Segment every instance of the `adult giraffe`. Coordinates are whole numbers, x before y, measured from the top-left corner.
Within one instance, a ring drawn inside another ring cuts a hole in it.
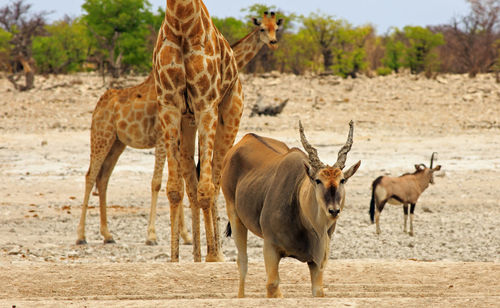
[[[243,95],[241,83],[238,76],[237,64],[231,48],[226,40],[215,27],[205,6],[201,0],[167,0],[165,18],[160,29],[153,55],[153,69],[159,106],[159,116],[166,147],[168,164],[167,196],[170,203],[171,233],[171,261],[177,262],[179,257],[178,214],[183,195],[181,164],[184,178],[190,177],[187,183],[195,183],[197,178],[193,178],[194,157],[188,153],[194,153],[194,136],[197,130],[201,165],[199,181],[195,192],[192,185],[188,185],[187,192],[193,207],[193,232],[199,221],[199,208],[203,209],[207,244],[206,262],[221,261],[223,258],[214,237],[214,227],[212,213],[216,188],[220,174],[217,167],[227,151],[233,143],[238,129],[243,107]],[[194,121],[182,116],[190,112],[194,115]],[[183,142],[181,151],[181,134],[192,142]],[[193,234],[196,243],[200,235]],[[195,262],[201,258],[195,253]],[[187,99],[185,95],[187,89]]]
[[[101,232],[105,243],[114,243],[113,238],[107,227],[106,210],[106,194],[108,182],[115,165],[126,146],[142,149],[155,148],[155,164],[153,178],[151,184],[151,203],[146,244],[153,245],[157,243],[155,228],[156,207],[158,195],[160,189],[166,154],[164,139],[162,135],[158,116],[157,95],[152,72],[141,84],[132,87],[121,89],[109,89],[101,96],[92,115],[91,134],[91,153],[89,170],[86,175],[86,185],[81,217],[78,229],[77,244],[85,244],[85,221],[89,198],[92,187],[95,183],[99,192],[99,196],[101,215]],[[282,21],[275,18],[273,12],[270,19],[265,12],[261,22],[254,18],[254,23],[257,27],[246,36],[232,46],[237,61],[238,69],[242,69],[257,53],[264,45],[277,46],[275,33]],[[180,233],[185,243],[190,243],[191,239],[185,227],[183,211],[181,209],[179,220]],[[199,250],[199,244],[195,249]]]
[[[218,223],[217,207],[215,199],[219,191],[220,176],[222,168],[222,161],[229,148],[232,146],[237,132],[242,109],[241,102],[234,103],[226,98],[223,98],[227,101],[222,103],[218,111],[218,122],[216,130],[215,150],[212,162],[213,171],[214,197],[212,198],[211,215],[212,218],[216,256],[212,259],[208,253],[209,249],[207,247],[207,261],[223,261],[223,256],[221,251]],[[265,43],[272,49],[278,48],[276,33],[282,23],[282,19],[277,20],[274,12],[271,12],[271,16],[265,11],[261,22],[254,18],[254,23],[257,27],[248,35],[232,46],[239,68],[245,66],[257,53]],[[189,124],[195,122],[195,114],[187,112],[183,115],[181,127],[181,162],[184,178],[186,182],[187,194],[192,205],[196,204],[197,200],[197,179],[195,171],[194,156],[196,126]],[[193,253],[195,261],[201,261],[199,222],[199,210],[196,206],[192,206],[193,243]],[[208,230],[206,215],[204,210],[205,222],[205,230]],[[235,125],[230,127],[234,120]],[[207,246],[209,245],[207,234]]]

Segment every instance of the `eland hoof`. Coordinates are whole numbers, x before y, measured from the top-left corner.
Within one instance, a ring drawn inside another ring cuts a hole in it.
[[[104,240],[104,244],[114,244],[116,243],[114,239],[112,238],[110,239],[106,239]]]

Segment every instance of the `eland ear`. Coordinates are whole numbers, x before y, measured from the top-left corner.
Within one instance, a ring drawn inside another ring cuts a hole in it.
[[[253,24],[256,26],[260,26],[261,25],[261,21],[260,23],[257,18],[252,18]]]
[[[347,183],[347,181],[351,176],[355,174],[359,167],[360,167],[361,161],[358,161],[357,163],[352,166],[346,171],[344,173],[344,179]]]
[[[310,180],[312,181],[314,180],[313,176],[314,177],[313,171],[311,167],[308,163],[304,161],[304,165],[305,171]]]

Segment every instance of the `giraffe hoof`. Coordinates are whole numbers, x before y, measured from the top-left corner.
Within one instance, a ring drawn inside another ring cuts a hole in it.
[[[207,255],[205,259],[205,262],[224,262],[225,259],[223,254],[218,254],[220,255]]]
[[[145,241],[146,245],[150,246],[154,246],[158,245],[158,242],[155,240],[151,240],[149,239]]]
[[[87,243],[86,239],[79,239],[76,241],[76,245],[86,245]]]
[[[104,240],[104,244],[114,244],[116,243],[114,239],[112,238],[110,239],[106,239]]]

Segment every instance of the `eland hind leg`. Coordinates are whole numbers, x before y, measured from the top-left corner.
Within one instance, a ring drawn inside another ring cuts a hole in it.
[[[247,241],[248,234],[248,230],[243,224],[239,218],[232,215],[230,219],[230,225],[227,227],[233,230],[234,241],[238,251],[237,262],[239,273],[239,284],[238,297],[241,298],[245,297],[245,282],[246,276],[248,269]]]

